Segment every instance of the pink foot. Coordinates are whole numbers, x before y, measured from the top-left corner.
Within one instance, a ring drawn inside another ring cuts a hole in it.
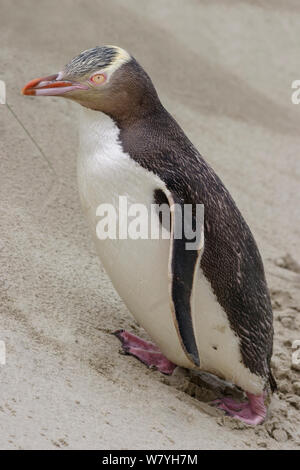
[[[144,340],[124,330],[117,330],[114,334],[121,342],[123,350],[126,354],[132,355],[138,359],[149,367],[154,367],[161,372],[168,375],[171,375],[177,366],[170,361],[161,353],[156,345],[150,342]]]
[[[223,398],[219,400],[215,400],[213,403],[220,409],[224,410],[227,414],[244,422],[247,424],[255,426],[261,423],[265,420],[267,411],[266,407],[264,403],[265,394],[259,395],[254,395],[247,392],[248,402],[237,402],[231,398]]]
[[[245,408],[249,407],[249,402],[238,402],[233,399],[234,398],[229,398],[223,397],[225,398],[215,400],[212,404],[216,405],[219,409],[235,411],[240,411]]]

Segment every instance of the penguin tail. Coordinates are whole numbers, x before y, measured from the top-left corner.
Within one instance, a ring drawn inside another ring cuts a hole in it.
[[[269,381],[270,387],[272,392],[275,392],[277,389],[277,384],[275,379],[271,371],[269,373]]]

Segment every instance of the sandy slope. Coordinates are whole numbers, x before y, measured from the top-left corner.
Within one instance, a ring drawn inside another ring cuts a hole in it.
[[[148,449],[259,448],[300,448],[299,422],[300,412],[300,372],[291,368],[291,343],[300,337],[300,286],[299,261],[299,180],[299,130],[300,106],[291,104],[291,82],[299,77],[299,33],[300,7],[298,1],[178,0],[76,1],[0,0],[0,79],[5,80],[8,90],[8,106],[0,106],[0,148],[1,162],[0,207],[1,227],[0,256],[1,260],[0,339],[7,342],[7,364],[1,368],[0,420],[0,448],[144,448]],[[151,74],[163,101],[227,185],[256,235],[265,263],[274,305],[276,334],[274,364],[280,390],[273,400],[270,419],[254,431],[213,412],[197,398],[207,399],[211,394],[201,386],[195,386],[180,370],[171,380],[149,370],[132,358],[120,355],[118,340],[109,333],[122,326],[143,334],[117,296],[96,258],[80,209],[76,187],[76,105],[57,99],[24,99],[18,91],[30,78],[59,71],[69,59],[85,48],[108,43],[129,48]]]

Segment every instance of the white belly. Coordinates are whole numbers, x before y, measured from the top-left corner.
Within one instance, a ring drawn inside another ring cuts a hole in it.
[[[150,210],[155,189],[165,189],[164,183],[155,175],[139,166],[123,151],[118,139],[119,132],[117,127],[109,117],[101,113],[83,109],[80,133],[80,149],[78,161],[78,175],[79,189],[82,205],[89,222],[96,246],[97,252],[105,269],[118,293],[140,325],[145,329],[169,360],[183,367],[192,368],[193,365],[186,356],[181,346],[174,323],[170,307],[168,274],[169,240],[137,239],[113,239],[99,240],[96,235],[96,228],[99,218],[96,214],[99,204],[112,204],[118,212],[119,196],[127,196],[128,206],[134,203],[144,204]],[[226,315],[213,294],[209,283],[200,270],[195,286],[193,320],[195,334],[200,357],[201,369],[220,375],[253,393],[259,393],[262,388],[262,381],[242,365],[239,347],[239,341],[231,329]],[[157,216],[155,224],[160,224]]]

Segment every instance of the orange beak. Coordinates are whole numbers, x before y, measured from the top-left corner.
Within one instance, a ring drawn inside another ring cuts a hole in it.
[[[24,86],[21,92],[24,95],[47,96],[56,96],[61,95],[73,90],[78,89],[87,90],[90,86],[79,83],[77,83],[70,81],[64,81],[59,79],[61,72],[60,74],[56,74],[45,77],[33,79]]]

